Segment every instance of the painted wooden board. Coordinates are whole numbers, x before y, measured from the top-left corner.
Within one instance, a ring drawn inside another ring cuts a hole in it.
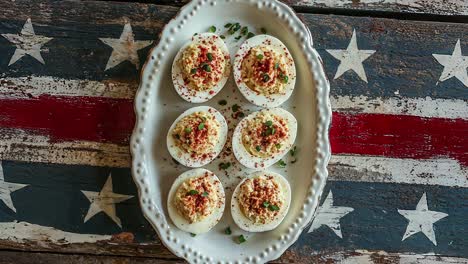
[[[313,9],[313,11],[320,11],[335,12],[337,11],[344,12],[352,10],[368,12],[376,11],[383,12],[410,13],[436,15],[453,16],[464,16],[468,15],[468,3],[463,0],[452,0],[448,1],[444,0],[280,0],[283,2],[299,10],[304,11],[304,9]],[[187,0],[163,0],[158,2],[170,5],[180,6],[187,2]],[[138,0],[138,2],[149,3],[153,1],[147,0]]]
[[[179,9],[172,7],[147,4],[63,1],[17,1],[0,3],[0,44],[0,158],[2,162],[0,173],[0,249],[149,257],[170,260],[174,258],[160,243],[155,234],[140,212],[129,168],[128,140],[133,126],[133,94],[137,87],[139,70],[151,45],[164,25]],[[465,135],[468,130],[468,26],[463,24],[405,21],[391,19],[303,14],[301,16],[311,30],[316,48],[323,58],[326,72],[331,82],[331,100],[334,113],[331,134],[333,156],[329,166],[330,176],[316,221],[304,231],[299,240],[279,261],[283,262],[342,261],[349,263],[409,263],[442,260],[461,264],[468,260],[468,151],[468,141]],[[24,10],[47,10],[48,16]],[[118,257],[108,257],[109,263],[121,261]],[[51,255],[59,263],[62,254]],[[100,16],[89,16],[98,9]],[[123,50],[119,40],[128,45]]]

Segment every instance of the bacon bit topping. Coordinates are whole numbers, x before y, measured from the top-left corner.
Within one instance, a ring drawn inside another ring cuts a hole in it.
[[[279,116],[273,115],[267,111],[262,111],[255,117],[247,122],[242,132],[242,142],[246,150],[251,154],[258,157],[270,157],[282,150],[282,143],[286,140],[289,134],[289,129],[285,120]]]
[[[265,224],[271,222],[278,214],[280,209],[284,204],[284,197],[280,185],[273,176],[259,176],[252,179],[245,180],[241,185],[239,194],[237,198],[241,209],[245,216],[256,223],[260,223]]]
[[[181,184],[175,195],[174,204],[178,211],[185,219],[191,223],[198,222],[210,215],[219,204],[219,199],[217,190],[219,182],[213,182],[209,173],[205,173],[204,175],[188,179]]]
[[[181,119],[176,125],[172,133],[176,144],[180,149],[190,153],[194,157],[207,158],[209,153],[212,152],[219,139],[219,134],[220,124],[214,117],[212,114],[205,112],[196,112]]]

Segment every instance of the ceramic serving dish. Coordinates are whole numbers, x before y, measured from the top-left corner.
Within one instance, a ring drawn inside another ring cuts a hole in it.
[[[136,124],[131,140],[132,164],[132,173],[138,189],[142,211],[157,232],[162,242],[176,255],[192,263],[261,263],[278,258],[291,245],[296,241],[302,231],[313,219],[327,176],[327,166],[330,156],[328,133],[331,116],[329,97],[329,84],[325,76],[320,57],[313,47],[311,35],[307,28],[289,7],[277,1],[256,1],[201,0],[188,3],[164,28],[158,44],[151,52],[142,72],[141,83],[135,98]],[[168,217],[167,196],[174,179],[189,168],[177,164],[171,157],[166,146],[166,135],[170,126],[177,116],[190,107],[206,105],[216,108],[224,115],[229,125],[228,141],[221,155],[212,162],[204,167],[214,172],[222,181],[226,194],[226,204],[230,204],[230,198],[235,186],[252,171],[241,166],[235,159],[230,148],[232,132],[240,118],[231,109],[236,104],[245,115],[260,109],[243,98],[235,85],[232,75],[220,93],[206,103],[194,104],[184,101],[176,92],[171,81],[171,64],[179,49],[196,33],[207,32],[212,25],[216,27],[215,33],[224,36],[232,57],[246,38],[238,33],[230,35],[224,25],[228,23],[238,23],[242,26],[247,26],[250,32],[259,34],[263,31],[281,40],[288,48],[295,61],[297,76],[295,89],[291,97],[281,107],[291,112],[298,120],[298,132],[295,144],[299,148],[295,158],[287,154],[283,159],[287,164],[284,169],[274,165],[268,169],[284,175],[291,185],[292,199],[289,211],[283,222],[274,230],[261,233],[249,233],[241,230],[234,224],[228,206],[221,220],[210,232],[194,237],[176,228]],[[243,235],[248,240],[240,245],[237,240],[238,235]],[[231,162],[231,166],[225,170],[218,167],[222,163]],[[232,231],[232,235],[225,235],[224,230],[229,226]],[[218,104],[225,99],[226,105]],[[297,163],[290,162],[297,157]]]

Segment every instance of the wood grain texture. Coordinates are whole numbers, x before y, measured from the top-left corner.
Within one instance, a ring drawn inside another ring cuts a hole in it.
[[[304,11],[304,8],[313,8],[312,12],[316,12],[322,9],[335,9],[342,10],[345,12],[349,10],[366,11],[374,11],[404,13],[411,13],[437,15],[455,16],[462,15],[468,15],[468,4],[463,0],[453,0],[449,1],[441,0],[363,0],[336,0],[332,1],[328,0],[279,0],[297,9]],[[138,0],[138,2],[147,3],[163,3],[168,5],[181,6],[189,1],[187,0],[164,0],[160,1],[150,0]]]
[[[316,254],[309,257],[298,257],[291,254],[286,254],[278,260],[269,263],[276,264],[296,263],[300,264],[311,263],[325,263],[329,264],[348,263],[371,264],[422,264],[426,263],[441,264],[445,263],[456,264],[466,263],[467,259],[428,254],[412,254],[390,253],[383,251],[374,251],[356,250],[352,251],[330,253]],[[96,264],[169,264],[187,263],[179,259],[166,259],[146,257],[105,256],[86,255],[36,252],[0,251],[1,262],[5,264],[30,264],[32,258],[36,264],[79,264],[83,263]]]
[[[466,54],[468,26],[463,24],[405,21],[389,19],[309,14],[299,14],[311,30],[316,48],[324,60],[326,72],[332,83],[331,95],[337,99],[333,108],[340,111],[334,123],[334,148],[341,155],[330,164],[330,181],[325,192],[333,191],[336,205],[354,208],[342,224],[343,239],[338,238],[328,227],[323,227],[312,233],[304,232],[298,241],[277,263],[344,262],[372,263],[465,262],[467,254],[466,205],[467,196],[466,139],[462,136],[466,126],[468,90],[455,78],[437,84],[442,68],[432,57],[433,53],[450,54],[457,39],[461,39],[462,51]],[[0,36],[0,54],[10,54],[0,58],[0,158],[12,161],[3,166],[8,180],[31,185],[13,194],[19,214],[14,214],[4,206],[0,208],[1,222],[19,219],[44,225],[49,224],[64,232],[115,234],[109,239],[90,243],[51,238],[50,233],[19,235],[20,230],[13,230],[11,236],[0,239],[0,249],[67,253],[63,254],[24,253],[24,261],[33,257],[45,263],[77,263],[81,262],[110,263],[159,263],[164,261],[179,262],[161,243],[141,214],[136,198],[118,206],[118,213],[123,221],[123,230],[118,229],[104,214],[97,215],[86,226],[82,220],[89,204],[81,193],[82,189],[97,191],[112,172],[117,192],[137,196],[128,168],[129,164],[128,141],[133,122],[132,98],[138,82],[138,71],[128,61],[106,72],[105,65],[112,50],[98,39],[102,37],[118,38],[125,23],[130,22],[137,40],[155,40],[162,28],[177,12],[177,7],[135,3],[79,1],[16,1],[12,2],[0,1],[0,33],[18,33],[27,18],[31,18],[37,34],[55,38],[45,45],[44,54],[45,66],[27,56],[8,68],[14,46]],[[448,213],[450,217],[437,224],[436,232],[439,245],[438,249],[421,233],[402,241],[406,220],[397,213],[396,209],[414,209],[422,193],[428,193],[430,209]],[[346,48],[354,28],[356,29],[359,48],[377,51],[364,63],[369,83],[364,83],[350,71],[334,81],[338,62],[325,50]],[[328,8],[433,13],[438,1],[422,1],[408,7],[383,2],[355,1],[329,7],[319,2],[285,1],[298,7]],[[433,121],[427,118],[444,119],[436,131],[430,126],[404,143],[394,140],[395,136],[402,136],[414,120],[425,126]],[[399,131],[380,127],[372,122],[379,118],[400,115],[389,123]],[[455,1],[455,6],[444,5],[449,11],[439,11],[446,15],[457,15],[466,10],[458,8],[465,3]],[[364,136],[356,135],[351,128],[363,130],[379,142],[361,142]],[[444,137],[442,132],[452,125],[457,133],[454,138]],[[0,252],[0,260],[12,261],[13,252]],[[426,109],[436,99],[442,110]],[[144,61],[149,48],[139,51],[140,62]],[[417,255],[380,252],[381,248],[388,252],[417,252]],[[352,102],[354,97],[363,97],[358,108]],[[35,164],[31,161],[76,165]],[[424,256],[430,250],[443,256]],[[82,115],[66,116],[80,110]],[[113,255],[92,257],[86,254]],[[373,117],[363,121],[357,117]],[[414,155],[411,148],[420,148]],[[56,208],[71,209],[60,212]],[[359,248],[372,251],[355,251]]]

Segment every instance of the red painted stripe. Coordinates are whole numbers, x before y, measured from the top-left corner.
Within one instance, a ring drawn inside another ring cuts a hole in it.
[[[135,119],[134,120],[133,100],[89,97],[73,97],[41,96],[40,97],[31,99],[10,99],[0,100],[0,127],[11,128],[17,128],[29,131],[33,133],[48,136],[52,142],[61,141],[86,140],[86,141],[105,142],[121,144],[128,144],[130,134],[133,128]]]
[[[450,157],[459,160],[461,164],[468,166],[468,120],[458,119],[428,118],[400,115],[370,114],[356,114],[334,113],[330,135],[333,154],[355,154],[402,158],[427,158]],[[42,96],[38,98],[26,99],[6,99],[0,100],[0,127],[23,129],[35,134],[47,135],[52,142],[63,141],[83,140],[121,144],[128,144],[128,140],[134,125],[133,101],[125,99],[99,98],[93,97],[70,97]]]
[[[465,166],[468,166],[468,121],[461,119],[427,118],[412,116],[396,115],[374,114],[354,114],[334,113],[330,135],[332,151],[335,154],[357,154],[401,158],[407,158],[424,159],[442,157],[450,157],[456,159]]]

